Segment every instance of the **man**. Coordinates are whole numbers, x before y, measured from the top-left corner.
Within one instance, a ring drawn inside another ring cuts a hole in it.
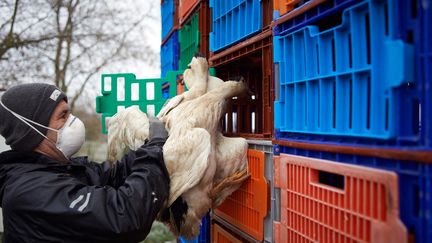
[[[84,141],[85,128],[81,121],[70,113],[65,94],[51,84],[26,84],[13,87],[6,91],[0,99],[0,132],[12,150],[0,153],[0,196],[4,219],[4,242],[137,242],[143,240],[148,233],[169,192],[169,176],[163,160],[162,147],[166,140],[167,133],[162,123],[154,119],[150,124],[150,132],[149,141],[136,151],[132,151],[112,168],[108,163],[98,164],[88,161],[86,157],[71,158],[79,149]]]

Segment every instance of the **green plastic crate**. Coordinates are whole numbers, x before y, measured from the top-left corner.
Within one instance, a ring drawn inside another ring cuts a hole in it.
[[[200,44],[199,19],[199,13],[195,13],[191,19],[188,24],[184,25],[179,31],[180,53],[179,70],[186,69],[191,60],[195,53],[199,51]]]
[[[180,52],[179,67],[180,70],[188,69],[188,65],[196,53],[200,51],[200,41],[199,20],[199,13],[196,13],[187,24],[182,27],[179,31]],[[215,76],[215,69],[210,67],[209,71],[210,75]],[[187,89],[185,86],[185,92]]]
[[[107,120],[119,111],[131,106],[138,105],[141,110],[146,113],[152,115],[156,115],[161,109],[167,99],[162,97],[162,85],[165,83],[169,83],[169,98],[176,96],[176,81],[178,76],[184,72],[182,71],[169,71],[164,78],[146,79],[136,79],[135,75],[131,73],[111,74],[103,74],[101,78],[102,96],[96,97],[96,112],[102,114],[101,120],[102,124],[102,133],[106,134],[107,132],[106,126]],[[151,92],[146,92],[152,90],[153,90],[153,96]]]

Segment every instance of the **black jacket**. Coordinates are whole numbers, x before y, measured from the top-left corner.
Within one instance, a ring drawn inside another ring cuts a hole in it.
[[[41,154],[34,152],[26,152],[8,151],[0,154],[0,197],[3,210],[4,230],[4,242],[137,242],[143,240],[149,232],[151,226],[169,193],[169,177],[163,161],[162,151],[163,139],[153,139],[136,151],[128,154],[112,169],[107,162],[100,164],[89,162],[86,157],[73,158],[71,164],[63,165]]]

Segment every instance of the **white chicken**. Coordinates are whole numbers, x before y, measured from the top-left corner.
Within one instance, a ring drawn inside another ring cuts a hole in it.
[[[242,138],[232,138],[224,137],[220,131],[220,121],[225,112],[225,106],[232,97],[240,95],[246,91],[246,86],[243,82],[231,81],[225,82],[208,74],[208,65],[206,59],[200,56],[195,56],[184,73],[183,77],[189,91],[175,97],[166,104],[157,117],[164,123],[169,135],[163,148],[165,164],[170,175],[170,193],[166,209],[161,214],[161,220],[167,223],[172,231],[178,236],[190,239],[198,236],[201,219],[210,208],[219,206],[227,196],[240,187],[242,182],[247,178],[247,141]],[[136,107],[131,107],[115,115],[110,121],[108,138],[109,146],[109,160],[114,161],[123,155],[128,148],[134,150],[140,146],[148,136],[149,122],[147,116]]]

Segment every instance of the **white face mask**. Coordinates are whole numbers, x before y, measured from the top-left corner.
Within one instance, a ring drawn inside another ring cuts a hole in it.
[[[67,120],[62,128],[58,130],[53,128],[48,127],[33,121],[16,113],[8,108],[0,101],[0,104],[7,110],[20,120],[22,121],[49,141],[55,144],[56,148],[67,158],[69,158],[79,150],[83,144],[85,140],[85,127],[82,121],[78,118],[70,114]],[[57,142],[55,143],[31,124],[33,124],[53,131],[57,132]]]
[[[62,128],[58,130],[46,127],[49,129],[57,132],[57,140],[56,144],[57,149],[63,153],[66,158],[69,158],[79,150],[83,144],[85,140],[85,127],[82,121],[78,118],[70,114],[67,121]],[[48,139],[45,135],[44,137]]]

